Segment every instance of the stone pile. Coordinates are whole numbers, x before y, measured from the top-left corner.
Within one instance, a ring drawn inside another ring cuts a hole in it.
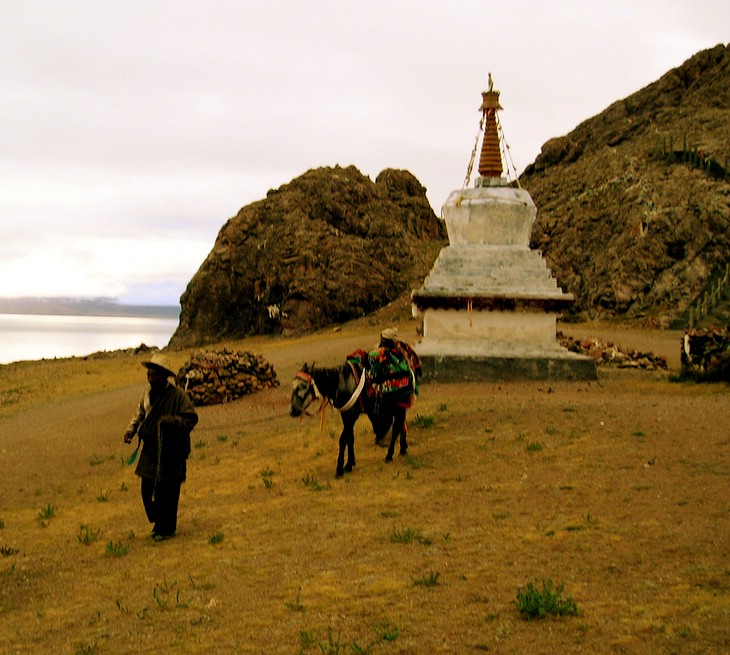
[[[209,405],[227,403],[249,394],[279,385],[273,366],[259,355],[244,351],[234,351],[225,349],[217,351],[207,351],[196,353],[180,368],[178,375],[179,383],[187,392],[195,405]]]
[[[597,365],[611,365],[621,368],[633,368],[647,370],[667,369],[666,357],[647,352],[642,352],[634,350],[627,352],[611,342],[604,342],[596,338],[588,338],[576,339],[558,331],[557,338],[559,343],[570,351],[588,356],[595,360]]]

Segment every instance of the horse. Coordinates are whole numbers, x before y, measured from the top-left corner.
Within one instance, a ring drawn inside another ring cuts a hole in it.
[[[346,472],[351,472],[356,463],[354,448],[354,426],[361,414],[366,414],[372,425],[376,443],[380,444],[392,427],[392,432],[385,461],[392,462],[396,442],[399,441],[401,455],[406,455],[408,448],[407,440],[406,411],[412,400],[412,396],[397,402],[378,402],[377,394],[372,392],[372,388],[365,389],[368,376],[364,369],[349,361],[339,368],[320,368],[305,365],[294,377],[290,408],[290,416],[298,417],[306,413],[307,408],[316,400],[320,400],[323,404],[330,403],[341,415],[343,426],[339,439],[339,449],[335,476],[340,477]],[[347,449],[347,463],[343,460]]]

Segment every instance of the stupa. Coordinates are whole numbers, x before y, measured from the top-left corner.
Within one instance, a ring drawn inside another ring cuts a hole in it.
[[[413,315],[422,318],[422,338],[416,345],[426,380],[527,379],[562,379],[585,380],[596,379],[596,367],[592,359],[569,351],[559,344],[556,337],[556,318],[574,301],[574,297],[560,288],[539,251],[530,249],[529,241],[537,209],[529,193],[503,176],[501,133],[498,116],[500,91],[494,90],[490,73],[488,91],[482,92],[480,128],[463,187],[449,195],[442,209],[450,244],[442,249],[422,288],[411,292]],[[482,142],[477,177],[472,189],[468,185],[480,138]]]

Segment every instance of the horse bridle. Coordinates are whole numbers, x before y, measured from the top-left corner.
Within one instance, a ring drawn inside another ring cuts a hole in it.
[[[311,393],[312,397],[312,401],[321,400],[323,405],[327,402],[327,399],[323,397],[312,375],[304,371],[297,372],[295,377],[307,383],[308,385],[307,390],[303,397],[304,400]],[[302,408],[302,414],[309,416],[313,416],[313,414],[308,413],[306,410],[311,402]]]
[[[299,371],[295,377],[308,383],[308,388],[304,398],[311,392],[312,396],[312,400],[321,400],[320,412],[328,402],[337,411],[341,413],[345,412],[352,408],[359,398],[363,390],[366,376],[364,370],[358,377],[358,372],[354,365],[350,363],[351,368],[358,382],[356,388],[347,402],[341,407],[336,407],[333,401],[323,396],[318,388],[312,375],[304,371]],[[313,416],[306,412],[306,408],[302,408],[302,413],[308,416]]]

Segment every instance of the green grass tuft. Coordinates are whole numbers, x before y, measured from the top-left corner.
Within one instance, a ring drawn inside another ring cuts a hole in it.
[[[81,524],[79,530],[79,534],[76,536],[79,542],[85,545],[89,545],[95,541],[100,534],[100,530],[95,530],[91,529],[87,524]]]
[[[525,619],[544,618],[549,615],[556,616],[574,616],[578,614],[577,606],[572,597],[563,598],[564,588],[563,583],[555,587],[551,579],[542,580],[542,590],[532,582],[518,590],[517,597],[517,605],[520,612]]]
[[[439,580],[440,574],[439,572],[429,572],[428,574],[424,575],[419,578],[413,579],[414,586],[432,587],[437,585]]]
[[[110,555],[117,557],[122,557],[127,555],[129,550],[128,546],[124,544],[120,541],[115,542],[109,541],[106,547],[106,552]]]

